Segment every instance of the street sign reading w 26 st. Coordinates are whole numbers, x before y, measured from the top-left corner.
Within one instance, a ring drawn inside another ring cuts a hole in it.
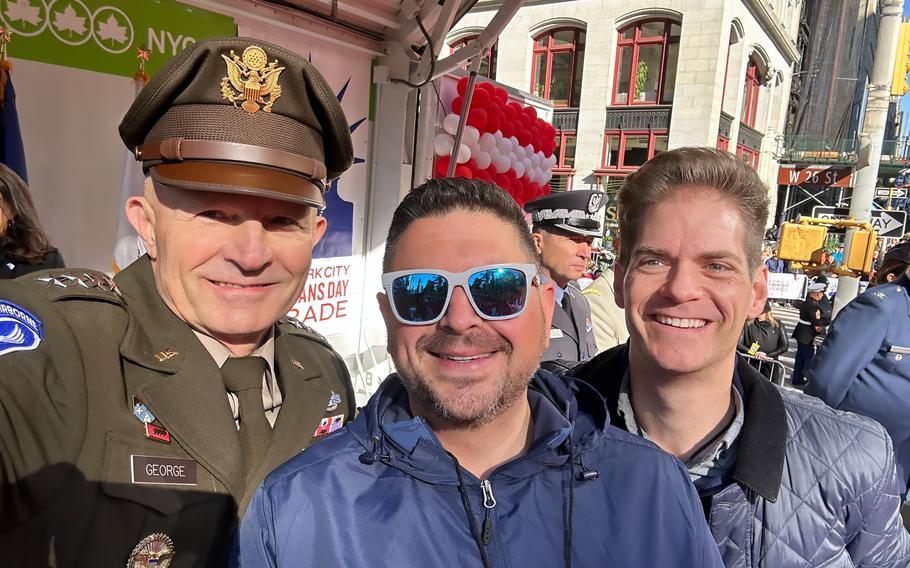
[[[907,212],[901,211],[872,210],[870,222],[880,237],[902,237],[905,231]],[[812,211],[812,216],[817,218],[828,219],[845,219],[849,217],[849,208],[839,208],[835,207],[815,206]]]

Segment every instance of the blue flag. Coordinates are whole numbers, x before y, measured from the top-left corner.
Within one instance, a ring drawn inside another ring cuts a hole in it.
[[[0,161],[18,174],[26,183],[28,182],[25,156],[16,106],[16,97],[9,70],[3,68],[2,72],[6,77],[2,111],[0,115],[0,130],[2,134],[0,138]]]

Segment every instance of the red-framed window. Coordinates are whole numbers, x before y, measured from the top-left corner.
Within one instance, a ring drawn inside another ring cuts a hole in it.
[[[491,79],[495,79],[497,51],[497,43],[494,43],[490,50],[489,55],[485,55],[482,59],[478,74]],[[477,39],[478,35],[470,35],[459,39],[450,44],[450,54],[472,41]]]
[[[667,150],[668,136],[667,131],[605,131],[601,168],[597,171],[618,170],[634,170],[643,165],[646,161]]]
[[[619,31],[617,55],[613,92],[613,105],[648,105],[672,103],[674,94],[681,25],[669,20],[647,20],[635,23]]]
[[[755,127],[761,83],[759,69],[754,57],[750,57],[745,78],[743,102],[743,109],[741,121],[751,127]]]
[[[717,149],[728,151],[729,149],[729,142],[730,142],[729,138],[721,135],[718,135],[716,146]]]
[[[556,107],[578,107],[581,93],[585,42],[585,31],[573,28],[563,28],[549,31],[534,39],[531,90],[535,95],[550,100]]]
[[[752,168],[757,170],[759,162],[760,153],[756,150],[742,145],[737,145],[736,150],[736,155],[741,159],[752,167]]]
[[[576,172],[575,167],[575,159],[576,143],[577,139],[575,131],[557,131],[556,137],[557,147],[554,153],[557,157],[557,162],[553,169],[553,176],[549,182],[553,191],[571,191],[573,186],[574,176]]]

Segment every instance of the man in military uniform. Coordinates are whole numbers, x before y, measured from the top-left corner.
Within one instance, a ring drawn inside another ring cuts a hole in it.
[[[604,192],[589,190],[576,191],[551,194],[526,203],[523,209],[531,214],[533,239],[540,257],[543,274],[556,284],[556,304],[549,336],[550,340],[549,346],[543,355],[542,361],[558,360],[570,365],[592,358],[597,352],[590,307],[587,300],[573,282],[582,276],[591,253],[593,238],[601,236],[601,228],[597,213],[604,203]]]
[[[824,331],[825,322],[820,303],[823,297],[827,284],[819,282],[811,282],[808,287],[806,300],[800,305],[799,319],[791,336],[797,340],[797,349],[794,361],[794,368],[791,382],[795,386],[801,386],[807,384],[803,373],[808,370],[815,355],[815,337]]]
[[[199,42],[176,57],[142,91],[120,125],[120,134],[147,174],[144,196],[129,199],[126,210],[149,252],[111,280],[98,272],[60,269],[27,276],[0,286],[0,545],[3,566],[68,566],[191,567],[224,565],[237,520],[261,480],[273,468],[354,416],[355,406],[350,379],[341,359],[320,335],[285,315],[298,298],[308,273],[313,247],[326,230],[326,220],[317,215],[328,183],[350,167],[353,153],[348,124],[331,88],[307,60],[282,48],[252,39],[224,38]]]

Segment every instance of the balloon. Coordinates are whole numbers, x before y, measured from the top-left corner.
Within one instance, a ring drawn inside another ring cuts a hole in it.
[[[508,190],[509,184],[509,179],[504,175],[499,173],[493,176],[493,180],[497,185],[503,189]]]
[[[452,137],[445,133],[440,133],[435,137],[433,145],[435,154],[439,156],[446,156],[451,155],[454,143]]]
[[[459,95],[463,95],[466,91],[469,77],[463,77],[458,80],[456,88]]]
[[[520,129],[516,134],[518,142],[519,140],[519,145],[523,147],[531,143],[531,137],[529,131],[526,129]]]
[[[502,107],[495,99],[488,102],[484,107],[488,114],[489,115],[493,115],[498,116],[502,114]]]
[[[456,177],[461,177],[471,179],[474,177],[472,171],[468,167],[464,166],[458,166],[455,168],[454,175]]]
[[[528,116],[531,121],[535,121],[537,118],[537,114],[536,109],[532,106],[527,106],[523,108],[523,113]]]
[[[506,119],[510,121],[514,121],[517,116],[517,112],[514,107],[510,104],[503,107],[503,111],[502,113],[506,118]]]
[[[517,178],[523,177],[525,173],[525,167],[521,161],[516,161],[512,163],[512,168],[514,171]]]
[[[493,163],[498,174],[504,174],[509,170],[511,163],[508,157],[504,155],[501,155],[496,157],[495,161]]]
[[[501,87],[494,87],[494,96],[504,104],[508,102],[508,94],[507,90]]]
[[[436,172],[439,177],[443,177],[447,176],[449,164],[451,159],[449,156],[443,156],[436,159]]]
[[[490,153],[482,150],[483,149],[479,149],[475,152],[473,152],[473,159],[476,163],[478,169],[483,170],[489,167],[492,162],[492,158]]]
[[[445,117],[443,121],[443,130],[449,134],[454,136],[457,131],[457,126],[460,119],[459,115],[451,113]]]
[[[493,132],[497,131],[501,129],[501,123],[500,119],[498,115],[488,115],[484,130],[488,132]]]
[[[466,163],[471,157],[471,151],[469,147],[464,144],[461,144],[457,156],[457,163],[460,164]]]
[[[467,123],[473,127],[482,128],[485,124],[487,120],[487,115],[486,111],[482,108],[471,108],[471,110],[469,111]]]
[[[478,142],[480,134],[478,129],[472,126],[466,126],[463,133],[463,142],[467,144],[470,147],[476,146]]]
[[[480,89],[481,85],[475,85],[475,89],[473,95],[471,104],[472,108],[479,108],[486,107],[490,100],[490,93],[487,89],[481,88]]]
[[[478,145],[482,150],[488,151],[496,145],[496,139],[493,133],[489,132],[484,132],[486,133],[481,134],[478,141]]]
[[[513,147],[511,139],[503,137],[497,140],[496,146],[500,153],[506,154],[510,153]]]
[[[475,173],[474,178],[486,181],[492,181],[492,177],[489,172],[485,169],[481,169]]]
[[[459,115],[462,114],[463,100],[463,96],[457,96],[452,103],[452,112]]]

